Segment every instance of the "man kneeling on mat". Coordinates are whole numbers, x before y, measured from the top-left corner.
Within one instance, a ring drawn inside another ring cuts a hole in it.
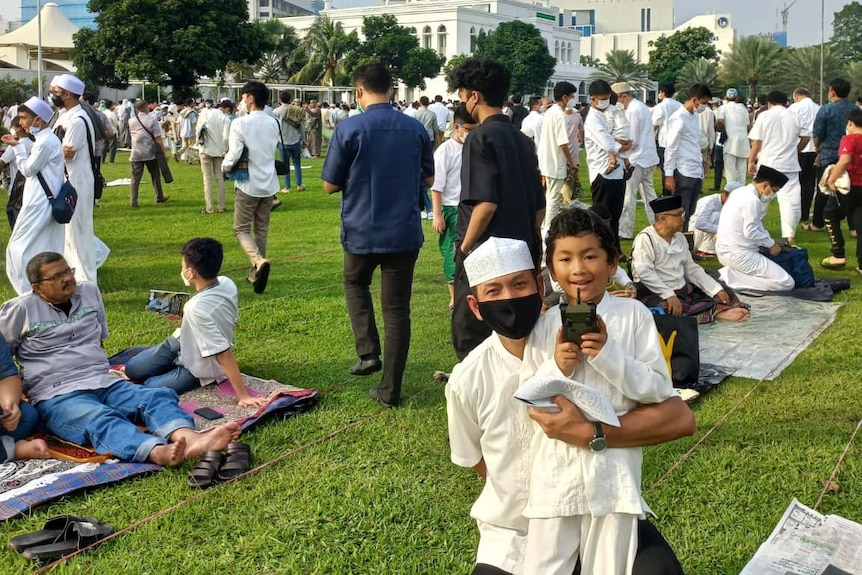
[[[92,282],[75,283],[74,271],[60,253],[42,252],[28,262],[26,272],[32,287],[31,292],[8,301],[0,307],[0,331],[22,370],[24,391],[34,405],[47,431],[67,441],[92,446],[98,454],[111,454],[120,459],[175,467],[208,451],[220,451],[239,437],[241,430],[238,423],[230,422],[200,434],[195,431],[192,417],[179,408],[177,392],[167,388],[147,388],[116,377],[109,373],[108,359],[102,344],[108,333],[105,311],[98,287]],[[138,428],[137,423],[143,423],[153,434],[145,433]]]

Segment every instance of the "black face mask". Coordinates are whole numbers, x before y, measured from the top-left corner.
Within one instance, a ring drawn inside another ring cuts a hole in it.
[[[510,339],[523,339],[529,335],[541,315],[542,297],[537,293],[519,298],[478,303],[478,308],[486,325],[499,334]]]

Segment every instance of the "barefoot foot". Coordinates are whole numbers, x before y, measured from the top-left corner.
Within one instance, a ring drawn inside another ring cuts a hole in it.
[[[148,457],[150,462],[166,467],[177,467],[185,461],[186,457],[186,438],[180,437],[177,441],[164,445],[158,445],[152,449]]]
[[[29,459],[46,459],[49,457],[49,453],[47,443],[42,439],[35,439],[33,440],[20,440],[15,443],[14,457],[16,460]]]
[[[720,321],[746,321],[750,316],[749,310],[742,308],[733,308],[717,313],[715,318]]]
[[[229,422],[202,433],[198,433],[190,430],[192,435],[186,435],[188,442],[185,454],[186,459],[190,459],[198,457],[208,451],[221,451],[225,449],[228,444],[239,438],[241,431],[240,425],[236,422]]]

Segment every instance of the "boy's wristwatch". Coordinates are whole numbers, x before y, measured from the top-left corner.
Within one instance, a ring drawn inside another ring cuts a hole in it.
[[[600,422],[593,422],[595,430],[594,438],[589,443],[589,447],[592,452],[601,452],[605,450],[607,446],[607,441],[602,427]]]

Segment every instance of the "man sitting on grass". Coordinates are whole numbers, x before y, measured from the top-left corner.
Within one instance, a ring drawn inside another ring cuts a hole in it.
[[[208,451],[220,451],[239,437],[241,430],[238,423],[230,422],[200,434],[195,431],[192,418],[179,408],[177,392],[166,388],[147,388],[116,377],[109,373],[108,359],[102,344],[108,333],[105,311],[98,287],[92,282],[75,283],[74,272],[60,253],[44,252],[33,257],[27,264],[27,274],[32,286],[31,292],[8,301],[0,307],[0,331],[22,369],[24,391],[34,405],[47,431],[67,441],[83,445],[91,445],[98,454],[111,454],[120,459],[175,467]],[[138,428],[137,423],[143,423],[153,434],[146,433]]]
[[[184,306],[182,326],[160,344],[147,349],[126,362],[125,373],[128,378],[152,388],[168,387],[181,394],[204,385],[229,380],[234,390],[240,407],[261,407],[265,402],[265,398],[253,397],[246,387],[232,350],[235,326],[238,319],[238,295],[236,285],[229,278],[218,275],[223,261],[223,249],[221,243],[211,238],[195,238],[183,245],[181,277],[186,286],[194,287],[196,292]]]

